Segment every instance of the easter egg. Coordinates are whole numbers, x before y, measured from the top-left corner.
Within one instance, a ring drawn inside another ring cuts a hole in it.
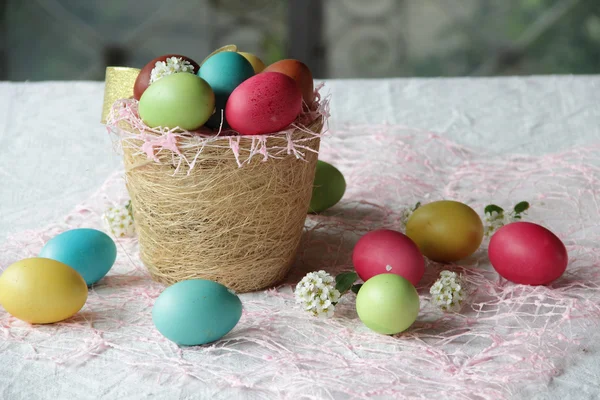
[[[250,53],[244,52],[237,52],[249,61],[252,66],[254,70],[255,74],[262,72],[266,67],[266,66],[262,60],[255,55]]]
[[[420,305],[419,297],[415,288],[407,279],[395,274],[380,274],[369,279],[361,287],[356,298],[356,308],[359,318],[367,327],[376,332],[387,335],[396,334],[404,331],[412,325],[418,316]]]
[[[366,281],[376,275],[388,273],[400,275],[416,286],[424,274],[425,268],[425,261],[417,246],[410,238],[399,232],[391,230],[383,229],[370,232],[360,238],[354,248],[352,256],[353,264],[357,273],[362,280]]]
[[[178,344],[187,346],[200,345],[216,341],[233,329],[241,317],[242,311],[242,305],[238,296],[224,286],[216,282],[208,280],[195,279],[178,282],[164,290],[155,302],[152,312],[152,319],[159,332],[168,339]]]
[[[198,72],[198,76],[204,79],[211,87],[215,95],[216,112],[207,123],[207,126],[214,129],[218,128],[221,122],[221,117],[225,115],[223,111],[230,95],[238,85],[254,75],[254,69],[250,62],[242,55],[236,52],[219,52],[209,58],[203,63]]]
[[[305,64],[297,60],[291,59],[284,59],[286,60],[281,60],[274,63],[265,68],[264,72],[280,72],[292,78],[297,84],[302,94],[304,102],[310,107],[314,100],[314,83],[311,71]]]
[[[263,72],[252,77],[240,84],[233,92],[229,98],[225,110],[228,122],[231,127],[243,135],[267,134],[279,131],[289,126],[297,117],[301,111],[302,103],[301,94],[293,79],[281,73],[269,72]]]
[[[168,54],[156,58],[147,63],[140,71],[138,76],[134,84],[133,93],[134,91],[134,97],[136,100],[140,100],[141,96],[150,85],[151,72],[155,67],[157,62],[163,62],[169,58],[174,57],[187,61],[193,66],[193,73],[197,73],[199,66],[195,61],[185,56],[174,54]]]
[[[515,222],[501,227],[492,237],[488,249],[488,255],[491,263],[495,270],[504,278],[515,283],[530,285],[543,285],[548,284],[557,279],[565,272],[568,262],[568,255],[565,247],[561,240],[553,233],[544,227],[530,222]]]
[[[226,45],[217,49],[212,52],[207,56],[205,58],[200,64],[201,67],[209,58],[218,53],[225,52],[237,52],[238,49],[236,45]]]
[[[453,262],[468,257],[478,249],[483,239],[483,224],[477,213],[467,205],[459,202],[443,200],[430,203],[417,208],[410,217],[406,226],[406,235],[416,243],[423,255],[434,261],[441,262]]]
[[[66,231],[56,236],[47,242],[40,252],[39,257],[52,259],[63,263],[69,266],[78,272],[84,279],[87,285],[91,285],[97,282],[105,276],[114,264],[117,254],[117,249],[113,240],[106,233],[93,229],[80,228]]]
[[[194,130],[202,126],[213,113],[215,106],[215,99],[213,91],[206,81],[196,75],[188,73],[179,73],[166,76],[151,85],[143,94],[139,103],[139,114],[143,121],[152,128],[159,127],[179,128],[187,130]]]
[[[314,213],[319,213],[331,207],[339,202],[345,193],[346,185],[345,179],[339,170],[332,165],[318,159],[317,162],[311,200],[309,208],[309,212]]]
[[[44,258],[29,258],[17,262],[9,266],[0,277],[0,303],[8,313],[19,319],[30,323],[43,324],[53,323],[67,319],[77,313],[83,306],[87,300],[88,292],[87,286],[81,275],[71,267],[58,261]]]

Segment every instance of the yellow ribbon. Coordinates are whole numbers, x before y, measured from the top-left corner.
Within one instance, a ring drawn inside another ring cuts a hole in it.
[[[141,69],[122,67],[106,67],[104,98],[101,121],[104,125],[113,104],[116,100],[130,98],[133,96],[133,89],[135,81]]]

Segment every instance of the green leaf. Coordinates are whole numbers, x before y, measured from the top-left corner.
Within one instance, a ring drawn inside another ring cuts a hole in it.
[[[351,287],[351,291],[355,293],[355,294],[359,294],[358,293],[360,289],[363,285],[364,284],[356,284]]]
[[[345,272],[336,276],[335,281],[336,279],[336,289],[342,294],[350,290],[354,282],[358,279],[358,275],[354,272]]]
[[[523,201],[514,206],[514,212],[517,214],[523,213],[524,212],[530,208],[530,204],[526,201]]]
[[[489,204],[491,205],[486,206],[484,210],[485,215],[486,214],[490,214],[490,215],[494,212],[498,212],[496,213],[501,214],[505,211],[502,208],[494,204]]]
[[[126,205],[126,208],[131,215],[133,219],[132,203],[130,199]]]

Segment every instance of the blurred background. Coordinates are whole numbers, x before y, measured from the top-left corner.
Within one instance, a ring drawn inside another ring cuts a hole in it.
[[[473,76],[551,74],[592,74],[600,72],[600,0],[245,0],[0,0],[0,80],[103,80],[105,65],[142,66],[152,58],[167,53],[180,53],[200,61],[214,49],[226,44],[237,44],[240,50],[258,54],[267,64],[282,58],[297,58],[308,64],[316,78],[361,78],[411,76]]]

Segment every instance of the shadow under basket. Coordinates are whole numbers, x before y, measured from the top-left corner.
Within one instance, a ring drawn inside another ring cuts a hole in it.
[[[145,152],[139,150],[144,142],[133,135],[122,140],[127,186],[132,202],[134,218],[139,238],[140,256],[155,281],[168,284],[188,279],[206,279],[216,281],[239,293],[269,288],[282,281],[293,263],[300,241],[311,197],[323,121],[322,115],[305,127],[317,135],[297,129],[293,132],[268,135],[265,139],[269,148],[281,149],[276,157],[264,161],[260,152],[241,166],[232,149],[230,137],[217,138],[200,151],[193,144],[194,137],[178,137],[177,144],[185,161],[195,160],[190,168],[179,168],[172,151],[163,149],[156,154],[157,159],[149,160]],[[238,150],[254,148],[259,138],[242,136],[236,139]],[[285,150],[289,146],[290,134],[295,142],[300,141],[303,149],[301,158]]]

